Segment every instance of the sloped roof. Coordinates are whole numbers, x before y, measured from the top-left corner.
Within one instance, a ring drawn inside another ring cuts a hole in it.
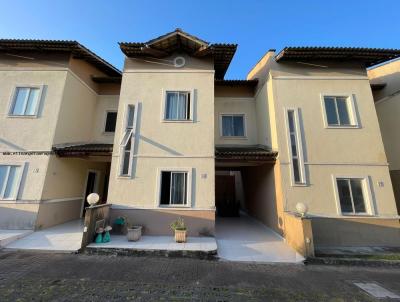
[[[76,41],[64,40],[44,40],[22,39],[0,39],[0,52],[21,51],[30,51],[53,52],[68,52],[72,53],[73,57],[79,59],[83,60],[93,65],[109,76],[116,77],[121,77],[121,71],[97,55],[81,44]]]
[[[122,51],[127,57],[149,57],[162,58],[170,55],[174,52],[178,50],[184,51],[190,55],[196,57],[212,56],[214,60],[215,76],[216,79],[223,79],[224,76],[236,51],[237,45],[235,44],[222,44],[218,43],[212,44],[185,32],[178,28],[174,31],[153,39],[146,42],[120,42],[119,44]]]
[[[400,50],[396,49],[368,48],[344,47],[286,47],[275,56],[276,62],[307,60],[345,61],[357,61],[365,64],[366,68],[395,58],[400,57]]]

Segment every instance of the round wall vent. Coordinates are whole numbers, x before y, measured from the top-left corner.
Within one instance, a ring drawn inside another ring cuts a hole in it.
[[[184,66],[186,62],[184,57],[178,56],[180,57],[176,57],[173,62],[174,62],[174,66],[178,68],[179,68]]]

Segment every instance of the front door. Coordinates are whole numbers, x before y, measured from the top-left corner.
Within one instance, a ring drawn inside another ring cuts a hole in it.
[[[216,202],[217,214],[220,216],[239,216],[239,206],[236,200],[235,193],[235,176],[227,175],[216,175],[216,184],[215,188],[216,196]]]
[[[85,191],[84,199],[84,203],[83,207],[82,216],[83,218],[85,215],[85,210],[89,205],[89,204],[86,199],[89,194],[92,193],[96,192],[97,177],[97,173],[92,171],[89,171],[88,173]]]

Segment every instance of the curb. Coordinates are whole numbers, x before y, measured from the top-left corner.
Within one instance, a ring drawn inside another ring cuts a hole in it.
[[[109,248],[94,248],[86,247],[82,252],[88,255],[100,255],[123,256],[148,256],[176,258],[190,258],[206,260],[218,260],[217,250],[207,251],[199,251],[177,250],[145,250],[131,249]]]
[[[400,268],[400,261],[396,260],[372,260],[357,258],[346,258],[324,257],[314,257],[308,258],[304,261],[304,264],[309,265],[339,265],[356,266],[379,267],[387,267]]]

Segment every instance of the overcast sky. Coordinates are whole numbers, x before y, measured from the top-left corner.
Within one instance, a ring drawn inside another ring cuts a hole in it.
[[[249,70],[267,50],[273,48],[279,50],[286,46],[344,46],[390,48],[400,48],[400,0],[318,0],[277,1],[261,0],[208,0],[192,1],[164,0],[141,1],[97,0],[25,0],[1,0],[0,23],[0,38],[22,38],[74,40],[78,41],[117,67],[121,69],[123,64],[123,55],[118,46],[117,42],[143,42],[171,31],[178,27],[208,42],[221,43],[235,43],[239,45],[236,54],[225,78],[230,79],[244,79]]]

